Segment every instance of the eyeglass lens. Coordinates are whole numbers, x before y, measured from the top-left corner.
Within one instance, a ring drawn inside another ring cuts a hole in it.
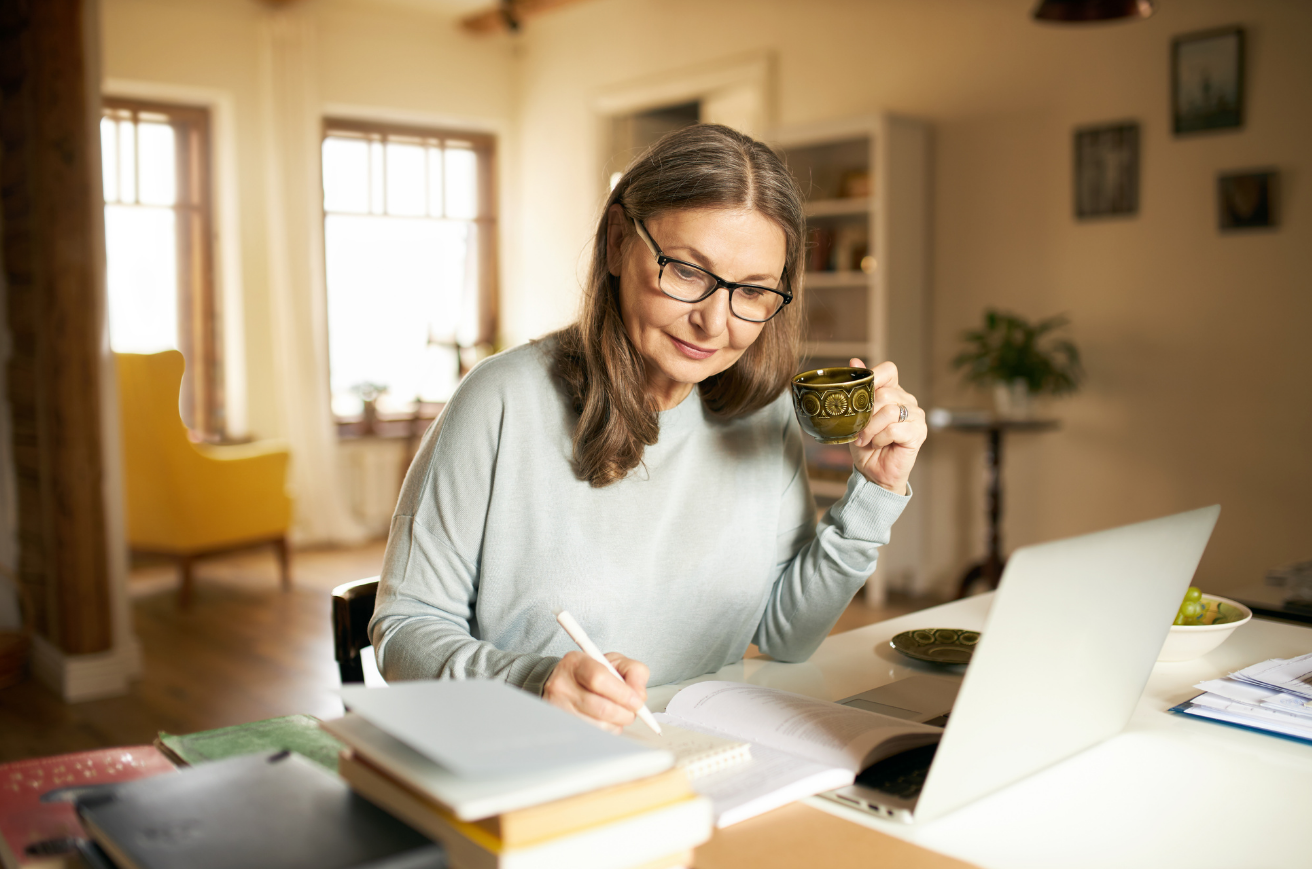
[[[662,269],[660,280],[662,292],[682,301],[695,302],[707,296],[717,285],[717,278],[704,270],[676,261],[670,261]],[[730,294],[730,308],[735,315],[743,319],[760,322],[770,319],[783,304],[784,298],[778,293],[748,285],[735,287]]]

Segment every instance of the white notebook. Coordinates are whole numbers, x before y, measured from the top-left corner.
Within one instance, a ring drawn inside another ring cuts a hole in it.
[[[341,693],[345,707],[458,776],[471,777],[518,776],[538,771],[605,762],[620,762],[646,751],[631,741],[604,731],[505,682],[489,680],[422,680],[396,683],[386,688],[345,686]]]
[[[623,734],[647,746],[668,751],[674,755],[676,767],[681,768],[691,780],[751,759],[751,743],[682,727],[672,722],[668,715],[656,714],[656,718],[661,725],[662,734],[658,736],[639,721]]]

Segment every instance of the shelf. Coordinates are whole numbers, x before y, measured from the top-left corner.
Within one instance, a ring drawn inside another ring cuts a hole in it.
[[[865,196],[855,198],[827,199],[813,200],[805,203],[805,213],[807,217],[868,216],[870,209],[870,199]]]
[[[896,354],[900,383],[927,402],[932,371],[929,367],[929,227],[923,217],[932,202],[929,179],[933,173],[928,125],[917,119],[894,115],[876,115],[793,126],[774,133],[800,189],[810,193],[804,207],[809,231],[806,262],[821,268],[806,273],[804,280],[808,327],[802,345],[805,369],[846,365],[853,357],[872,367]],[[882,553],[880,571],[920,593],[928,590],[932,582],[924,560],[926,530],[932,523],[921,500],[914,499],[899,522],[899,544]],[[841,495],[846,476],[836,480],[820,468],[810,474],[815,494]],[[918,465],[931,466],[933,458],[923,452]],[[820,465],[808,448],[808,463]],[[868,274],[860,265],[864,260],[872,267]]]
[[[871,361],[863,358],[871,353],[871,345],[866,342],[803,342],[803,354],[810,358],[843,358],[858,357],[868,362]]]
[[[805,283],[808,288],[830,288],[866,286],[874,276],[859,270],[846,270],[844,271],[807,271],[805,277]]]
[[[812,495],[834,500],[841,499],[846,493],[847,483],[845,478],[842,482],[836,480],[812,477],[808,477]]]

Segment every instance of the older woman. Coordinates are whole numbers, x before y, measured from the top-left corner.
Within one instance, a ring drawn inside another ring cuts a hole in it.
[[[817,525],[788,387],[799,361],[804,223],[800,193],[786,168],[769,148],[723,126],[699,125],[666,136],[633,165],[612,191],[598,228],[580,321],[540,341],[499,354],[471,371],[431,430],[408,473],[391,529],[371,633],[385,678],[501,678],[614,731],[632,721],[650,677],[659,685],[703,674],[740,659],[751,642],[780,661],[808,658],[874,568],[878,550],[909,497],[907,478],[926,433],[924,414],[900,386],[891,362],[876,367],[873,416],[851,447],[854,466],[845,494]],[[553,619],[557,608],[573,613],[624,676],[623,683],[577,650]]]

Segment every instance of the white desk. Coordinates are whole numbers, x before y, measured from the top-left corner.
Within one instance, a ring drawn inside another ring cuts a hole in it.
[[[1312,628],[1253,619],[1208,656],[1194,661],[1156,665],[1133,717],[1121,734],[934,822],[912,826],[881,820],[816,797],[808,802],[822,810],[982,867],[1094,867],[1098,869],[1181,866],[1197,869],[1232,869],[1312,866],[1312,847],[1306,832],[1312,813],[1312,746],[1167,712],[1170,707],[1197,693],[1190,686],[1262,660],[1312,652]],[[793,665],[751,658],[703,678],[744,681],[835,701],[917,672],[944,672],[944,668],[907,659],[888,646],[893,635],[916,626],[982,629],[993,594],[984,594],[828,638],[808,662]],[[660,712],[681,685],[651,689],[648,706]]]

